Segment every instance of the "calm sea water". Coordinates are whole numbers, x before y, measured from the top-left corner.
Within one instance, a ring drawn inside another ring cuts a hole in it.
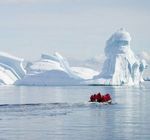
[[[140,87],[126,87],[94,86],[75,86],[53,87],[28,87],[22,86],[18,87],[14,86],[8,86],[0,87],[0,140],[68,140],[101,140],[149,140],[150,138],[150,82],[146,82]],[[100,92],[104,93],[109,92],[113,99],[114,105],[106,105],[92,104],[88,103],[89,97],[92,93]]]

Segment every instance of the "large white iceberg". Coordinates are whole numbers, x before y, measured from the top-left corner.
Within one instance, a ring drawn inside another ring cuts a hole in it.
[[[42,85],[40,86],[49,85],[86,85],[90,84],[105,85],[136,85],[142,82],[143,80],[142,76],[145,68],[147,67],[145,60],[137,58],[131,49],[130,45],[131,37],[129,33],[124,29],[120,29],[111,36],[106,43],[105,51],[106,59],[103,65],[103,67],[100,73],[92,69],[84,67],[70,67],[66,59],[62,57],[59,53],[55,53],[54,55],[50,55],[42,54],[41,59],[33,63],[28,64],[25,69],[23,65],[24,60],[4,53],[0,53],[0,85],[6,85],[10,84],[21,85]]]
[[[20,79],[22,79],[22,78],[26,73],[25,69],[23,67],[23,61],[25,60],[9,55],[10,54],[0,52],[0,85],[10,85],[16,83],[14,82]]]
[[[146,62],[143,60],[139,60],[135,55],[131,49],[130,45],[131,37],[130,35],[125,29],[121,28],[112,35],[106,43],[105,51],[106,59],[103,66],[102,71],[98,76],[95,76],[93,82],[97,84],[108,85],[136,85],[142,82],[143,81],[142,74],[143,76],[143,72],[146,67]]]
[[[22,79],[17,81],[15,84],[18,85],[39,85],[43,86],[52,85],[79,85],[84,84],[84,81],[87,80],[91,79],[98,74],[98,72],[88,68],[80,67],[70,67],[66,59],[62,57],[59,53],[55,53],[54,55],[47,55],[43,54],[41,57],[41,59],[35,62],[31,65],[29,66],[27,75]]]

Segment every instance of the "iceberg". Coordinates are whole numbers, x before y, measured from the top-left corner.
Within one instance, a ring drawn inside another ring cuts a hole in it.
[[[139,84],[144,81],[143,80],[142,76],[145,68],[147,67],[145,60],[140,60],[134,53],[131,49],[131,48],[130,44],[131,38],[130,34],[124,29],[122,28],[117,31],[107,40],[105,50],[106,59],[103,65],[103,66],[102,70],[100,74],[94,77],[93,81],[97,84],[108,85],[135,85]]]
[[[89,68],[81,67],[70,67],[68,61],[64,58],[58,53],[57,52],[53,55],[42,54],[41,56],[41,59],[35,62],[26,69],[28,69],[28,73],[21,79],[16,81],[15,84],[18,85],[38,85],[42,86],[55,85],[78,85],[84,84],[84,81],[87,80],[91,79],[99,73]]]
[[[26,70],[24,69],[23,64],[24,60],[23,59],[12,56],[6,53],[0,52],[0,85],[10,85],[16,83],[14,82],[20,79],[22,79],[22,77],[26,74]]]
[[[18,58],[5,53],[0,53],[0,85],[34,85],[39,86],[37,85],[44,86],[55,85],[59,86],[68,85],[88,85],[92,84],[101,85],[137,85],[144,81],[143,76],[144,71],[147,67],[147,64],[145,60],[140,58],[136,56],[132,50],[130,45],[131,39],[130,35],[125,29],[121,28],[111,35],[111,37],[107,40],[105,49],[105,53],[106,59],[104,62],[101,72],[96,71],[90,68],[84,67],[73,67],[69,65],[68,61],[57,52],[55,54],[51,55],[46,54],[42,54],[40,59],[32,63],[28,63],[24,69],[23,62],[24,64],[24,59]]]

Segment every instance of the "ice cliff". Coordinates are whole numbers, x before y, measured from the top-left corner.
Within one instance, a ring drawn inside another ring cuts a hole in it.
[[[5,53],[0,52],[0,85],[8,85],[16,83],[14,82],[20,79],[22,79],[22,78],[26,73],[25,69],[23,67],[23,62],[24,60],[10,55]]]
[[[146,62],[143,60],[139,60],[135,55],[131,49],[130,43],[131,39],[131,38],[130,34],[124,29],[122,28],[117,31],[107,40],[105,50],[106,59],[103,65],[102,71],[99,75],[94,77],[95,83],[99,84],[108,85],[136,85],[142,82],[143,81],[142,74],[143,76],[143,72],[146,67]]]

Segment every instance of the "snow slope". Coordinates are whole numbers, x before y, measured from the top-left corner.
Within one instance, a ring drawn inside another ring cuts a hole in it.
[[[59,53],[55,53],[54,55],[46,55],[44,53],[41,57],[41,59],[35,62],[30,66],[28,74],[22,79],[15,82],[17,83],[14,84],[19,85],[42,85],[40,86],[47,85],[78,85],[83,84],[83,81],[88,79],[92,79],[93,77],[94,76],[98,74],[99,73],[89,68],[77,67],[70,67],[66,59],[62,57]]]
[[[15,81],[22,78],[26,73],[25,69],[23,67],[23,62],[24,60],[10,55],[5,53],[0,52],[0,85],[3,85],[14,84]]]

